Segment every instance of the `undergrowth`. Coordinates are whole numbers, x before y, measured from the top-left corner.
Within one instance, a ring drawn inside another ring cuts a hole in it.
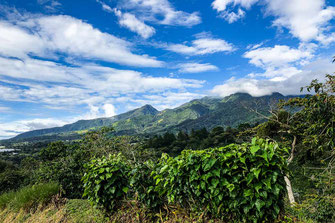
[[[2,209],[6,208],[14,211],[18,211],[22,209],[26,211],[30,211],[32,209],[36,209],[40,205],[44,205],[50,202],[53,196],[59,193],[60,188],[57,183],[48,183],[44,184],[40,184],[31,186],[27,186],[15,191],[8,192],[0,195],[0,208]]]

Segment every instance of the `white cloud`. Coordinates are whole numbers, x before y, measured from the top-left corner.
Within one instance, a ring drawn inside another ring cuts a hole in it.
[[[315,44],[301,44],[299,48],[295,49],[284,45],[276,45],[273,47],[261,47],[261,45],[252,47],[249,51],[244,54],[244,57],[249,59],[249,63],[263,69],[265,72],[251,73],[246,77],[238,79],[232,78],[225,82],[224,84],[215,86],[212,91],[213,94],[221,96],[226,96],[238,92],[250,93],[253,96],[259,96],[268,95],[275,91],[285,94],[298,94],[301,87],[307,85],[314,78],[323,79],[325,74],[335,68],[335,66],[331,64],[326,60],[310,61],[314,56]]]
[[[18,19],[11,23],[0,21],[0,32],[7,35],[1,35],[0,40],[0,55],[23,58],[31,54],[42,56],[51,56],[58,52],[65,53],[73,57],[84,59],[91,59],[100,60],[133,66],[148,67],[159,67],[163,65],[162,62],[146,55],[137,55],[131,52],[132,44],[129,42],[116,37],[108,33],[104,33],[87,23],[69,16],[41,16],[33,17],[22,20]]]
[[[215,0],[212,4],[213,9],[217,10],[223,18],[224,18],[230,23],[237,21],[239,19],[244,17],[244,12],[239,8],[238,9],[237,13],[230,11],[230,8],[239,7],[245,8],[248,9],[255,3],[262,2],[266,9],[266,15],[270,15],[276,17],[272,25],[282,28],[287,28],[293,36],[304,42],[314,41],[318,41],[325,45],[335,41],[335,34],[330,31],[331,30],[330,21],[335,18],[335,7],[331,6],[326,6],[326,0]]]
[[[116,115],[116,109],[114,105],[110,104],[105,104],[104,103],[103,108],[105,115],[105,117],[111,117]]]
[[[274,81],[281,81],[301,71],[298,67],[308,64],[313,57],[314,47],[309,45],[301,45],[298,50],[285,45],[276,45],[273,47],[266,47],[252,48],[252,50],[246,52],[243,56],[246,58],[250,59],[249,63],[261,68],[266,71],[263,73],[253,73],[249,74],[249,77],[261,76],[269,78]]]
[[[279,80],[260,79],[250,78],[239,78],[241,79],[232,78],[225,82],[224,84],[215,86],[211,92],[212,94],[224,97],[234,93],[241,92],[248,93],[254,96],[259,96],[268,95],[274,92],[279,92],[285,95],[291,95],[300,94],[300,88],[309,85],[312,79],[317,79],[323,81],[326,73],[332,73],[335,69],[335,65],[328,60],[324,59],[319,59],[305,66],[294,74],[286,78]]]
[[[227,8],[227,6],[231,5],[235,6],[238,5],[242,5],[240,6],[248,9],[259,0],[216,0],[212,3],[212,7],[218,11],[221,12],[221,11],[225,11]]]
[[[41,5],[42,5],[48,10],[53,12],[58,10],[62,4],[57,0],[37,0],[37,2]]]
[[[67,124],[72,123],[78,120],[85,120],[98,118],[105,117],[111,117],[116,115],[116,110],[113,104],[105,104],[100,107],[92,105],[88,105],[89,111],[82,115],[70,118],[66,118],[65,120],[50,118],[41,118],[24,120],[20,120],[9,122],[0,122],[0,140],[10,138],[15,136],[24,132],[36,130],[63,126]],[[9,110],[9,108],[4,107],[0,107],[0,112]]]
[[[13,25],[9,23],[4,21],[0,21],[0,55],[12,57],[17,57],[21,58],[26,57],[27,54],[32,53],[30,54],[40,55],[44,54],[44,44],[38,36],[32,35],[22,28]]]
[[[49,128],[62,126],[68,123],[66,122],[50,118],[46,118],[48,119],[39,119],[23,120],[4,123],[0,123],[0,139],[4,139],[13,137],[21,133],[28,131]]]
[[[134,15],[130,13],[123,13],[119,10],[116,10],[115,8],[115,14],[118,16],[120,25],[127,28],[133,32],[137,33],[138,34],[142,37],[146,39],[150,37],[155,34],[155,29],[151,26],[146,25],[143,21],[141,21]]]
[[[184,63],[186,64],[181,64],[177,66],[181,69],[179,69],[179,72],[184,73],[197,73],[209,71],[217,71],[218,69],[219,68],[211,64],[207,63],[203,64],[197,63]]]
[[[239,20],[244,17],[245,17],[246,13],[241,9],[239,8],[237,12],[238,13],[232,12],[224,12],[222,15],[223,18],[229,22],[227,23],[233,23]]]
[[[193,26],[201,23],[201,19],[197,12],[189,13],[183,11],[179,11],[174,8],[168,0],[121,0],[121,3],[119,4],[120,8],[130,10],[136,14],[142,21],[148,21],[156,23],[165,25],[188,26]]]
[[[326,3],[325,0],[284,0],[274,1],[266,0],[267,4],[267,9],[268,13],[277,17],[273,23],[275,26],[288,28],[293,36],[297,37],[302,41],[306,41],[317,40],[326,43],[327,41],[324,32],[327,27],[329,21],[335,17],[335,7],[326,7]]]
[[[149,93],[162,92],[168,90],[175,89],[200,88],[204,81],[161,77],[155,77],[143,75],[142,73],[130,70],[120,70],[92,64],[90,65],[79,65],[70,67],[53,62],[34,59],[28,59],[22,60],[16,59],[0,58],[0,74],[3,80],[12,83],[12,87],[0,85],[0,99],[7,100],[26,101],[44,103],[50,105],[68,105],[93,104],[102,103],[107,98],[112,98],[117,97],[121,94]],[[8,78],[20,79],[17,81]]]
[[[105,3],[104,2],[100,0],[96,0],[97,2],[101,4],[103,10],[105,10],[107,12],[114,13],[115,11],[115,10]]]
[[[312,57],[312,53],[308,51],[304,51],[297,49],[290,48],[289,46],[283,45],[276,45],[273,47],[269,47],[257,48],[247,52],[244,55],[244,57],[250,59],[250,63],[257,66],[262,67],[270,66],[273,67],[277,67],[290,63],[298,61],[302,59],[307,59]]]
[[[212,4],[213,9],[218,10],[216,11],[220,13],[220,16],[230,23],[233,23],[244,17],[245,17],[245,11],[241,9],[241,7],[246,9],[248,9],[254,4],[259,1],[257,0],[215,0]],[[237,12],[234,12],[228,8],[233,8],[239,4],[240,8],[238,8]]]
[[[222,39],[217,39],[209,37],[202,37],[204,38],[199,38],[195,40],[194,39],[190,45],[190,46],[183,44],[171,44],[166,47],[166,49],[170,51],[187,55],[200,55],[211,54],[219,52],[230,52],[234,51],[234,49],[233,45],[229,43]]]
[[[194,99],[203,97],[206,95],[196,93],[186,92],[173,92],[169,91],[161,94],[149,95],[144,96],[140,99],[131,99],[131,101],[136,103],[140,106],[142,105],[149,104],[155,107],[156,109],[161,110],[170,108],[174,108],[179,106]]]

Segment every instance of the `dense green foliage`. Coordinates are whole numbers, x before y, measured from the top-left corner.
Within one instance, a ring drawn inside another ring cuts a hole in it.
[[[109,156],[91,160],[91,162],[85,165],[86,170],[83,178],[84,188],[84,192],[83,196],[88,198],[92,203],[98,205],[102,205],[106,210],[111,211],[116,209],[120,204],[121,200],[125,199],[127,193],[129,189],[129,174],[130,168],[121,155],[111,155]]]
[[[89,158],[83,151],[78,144],[66,144],[62,142],[53,142],[47,147],[41,150],[39,154],[39,158],[43,161],[38,164],[38,168],[31,171],[30,179],[30,183],[58,182],[62,188],[64,195],[69,198],[80,198],[82,194],[83,190],[81,184],[81,179],[83,172],[83,165]]]
[[[292,182],[297,201],[301,204],[293,213],[298,213],[302,218],[311,219],[318,222],[332,222],[335,218],[335,198],[334,194],[335,190],[335,171],[334,167],[335,163],[335,128],[335,76],[326,75],[326,80],[323,84],[315,80],[308,86],[301,90],[305,89],[314,94],[301,98],[294,98],[279,104],[277,111],[273,111],[272,115],[267,122],[257,127],[257,134],[263,137],[268,137],[277,141],[281,144],[286,145],[291,147],[290,166],[292,170]]]
[[[236,128],[232,128],[228,127],[225,129],[219,126],[214,128],[210,131],[204,128],[197,130],[192,129],[190,133],[179,131],[176,135],[172,133],[168,132],[162,135],[156,135],[147,139],[144,146],[148,148],[152,148],[158,151],[172,155],[176,155],[180,154],[183,150],[187,149],[192,150],[200,150],[210,148],[218,147],[222,147],[228,145],[232,143],[241,142],[241,138],[239,138],[239,133],[248,130],[252,129],[256,125],[251,125],[247,123],[243,123]]]
[[[10,162],[6,161],[0,160],[0,194],[7,191],[17,189],[23,182],[24,178],[24,174],[20,171],[18,167]]]
[[[155,188],[155,182],[154,175],[152,174],[155,169],[158,168],[157,164],[150,162],[146,162],[144,163],[140,163],[135,165],[132,170],[130,174],[131,178],[130,179],[130,185],[138,201],[139,201],[146,207],[150,209],[154,209],[156,210],[160,208],[165,202],[165,197],[160,196],[159,192]]]
[[[130,188],[136,193],[137,199],[150,208],[156,208],[167,200],[169,203],[182,205],[200,212],[205,210],[212,216],[224,218],[228,220],[237,219],[246,222],[252,221],[257,222],[262,220],[271,221],[277,218],[284,205],[283,201],[285,190],[284,176],[287,171],[285,156],[285,149],[280,149],[277,144],[261,139],[254,138],[251,144],[231,145],[223,148],[194,151],[186,150],[180,155],[174,158],[164,155],[156,168],[150,163],[138,165],[130,172],[131,165],[124,160],[121,155],[113,155],[99,159],[93,159],[86,167],[86,171],[83,179],[85,191],[84,195],[95,204],[101,205],[109,211],[114,210],[126,196]]]
[[[229,220],[234,219],[238,219],[244,222],[261,222],[262,220],[269,221],[276,219],[283,207],[283,199],[285,191],[284,175],[287,170],[285,156],[285,150],[279,148],[277,144],[263,140],[254,138],[252,143],[239,145],[233,144],[223,148],[194,151],[187,150],[182,152],[180,156],[173,158],[167,156],[163,157],[160,164],[161,168],[156,173],[156,189],[163,196],[165,193],[170,203],[175,203],[192,208],[197,207],[199,211],[206,209],[210,214],[218,217],[220,216]]]

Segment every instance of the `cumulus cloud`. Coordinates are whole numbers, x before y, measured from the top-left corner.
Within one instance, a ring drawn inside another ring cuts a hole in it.
[[[325,0],[287,0],[273,1],[267,0],[267,12],[277,17],[273,23],[275,26],[288,28],[291,34],[296,37],[303,41],[319,40],[324,43],[327,43],[327,38],[323,39],[320,37],[325,35],[324,32],[327,27],[329,21],[335,17],[335,7],[326,7],[326,3]]]
[[[151,26],[146,25],[143,21],[141,21],[134,15],[130,13],[123,13],[119,10],[115,9],[114,11],[117,16],[118,16],[120,25],[127,28],[133,32],[137,33],[138,34],[145,39],[149,38],[150,37],[156,33],[155,29]]]
[[[176,89],[198,88],[202,87],[203,81],[195,80],[148,76],[136,71],[128,70],[121,70],[92,64],[90,65],[66,66],[55,62],[32,59],[20,60],[18,59],[0,58],[0,74],[4,80],[10,81],[12,87],[0,85],[0,98],[4,100],[39,102],[51,105],[71,105],[101,103],[105,98],[112,97],[116,97],[122,94],[149,93],[162,92],[167,90]],[[20,78],[19,82],[7,78]]]
[[[24,132],[29,131],[48,128],[49,128],[62,126],[68,123],[66,122],[50,118],[46,118],[48,119],[38,119],[24,120],[9,122],[4,123],[0,123],[0,139],[5,139],[16,136],[17,135]]]
[[[270,15],[275,17],[273,25],[280,28],[286,28],[295,37],[304,42],[314,41],[318,41],[325,45],[335,41],[335,34],[328,30],[331,30],[330,21],[335,18],[335,7],[330,6],[326,6],[326,0],[275,0],[277,1],[269,0],[215,0],[212,4],[213,9],[217,10],[223,18],[225,18],[230,23],[244,17],[244,12],[243,14],[240,7],[248,9],[255,3],[260,2],[265,6],[266,15]],[[233,8],[239,6],[237,13],[229,11]]]
[[[246,12],[241,9],[237,9],[239,10],[235,13],[236,12],[229,12],[231,13],[226,12],[222,14],[222,17],[226,19],[228,22],[229,23],[233,23],[239,20],[244,17],[245,17]]]
[[[155,34],[156,31],[153,27],[146,24],[142,21],[137,18],[134,14],[126,12],[125,13],[120,10],[116,8],[112,8],[104,2],[99,0],[96,1],[101,4],[104,11],[115,14],[118,18],[120,20],[118,21],[120,26],[127,28],[131,31],[136,33],[145,39],[149,38],[150,37]]]
[[[243,56],[249,59],[249,63],[261,68],[266,72],[257,74],[253,73],[249,74],[249,76],[262,76],[270,78],[277,81],[282,80],[295,74],[300,71],[296,66],[307,64],[312,57],[313,59],[313,52],[314,48],[308,49],[310,48],[303,47],[300,49],[295,49],[285,45],[276,45],[273,47],[266,47],[252,48],[252,50],[246,52]]]
[[[65,53],[73,57],[84,59],[89,59],[100,60],[133,66],[148,67],[159,67],[163,65],[162,62],[146,55],[138,55],[131,52],[133,46],[130,42],[116,37],[108,33],[104,33],[95,28],[91,25],[80,20],[69,16],[32,16],[32,18],[25,18],[24,20],[10,21],[0,21],[0,30],[2,34],[0,38],[0,55],[12,57],[24,58],[31,54],[44,57],[47,56],[56,56],[56,52]]]
[[[297,70],[295,74],[293,74],[286,78],[279,80],[259,79],[247,77],[238,79],[232,78],[227,81],[221,85],[218,85],[213,88],[211,92],[212,94],[224,97],[234,93],[241,92],[248,93],[254,96],[259,96],[268,95],[274,92],[279,92],[285,95],[291,95],[300,94],[300,88],[309,84],[311,80],[316,79],[323,81],[325,76],[325,74],[334,72],[335,68],[335,65],[328,60],[324,59],[319,59],[305,66],[301,70]]]
[[[276,45],[273,47],[269,47],[257,48],[247,52],[244,55],[244,57],[250,59],[250,63],[257,66],[262,67],[269,66],[276,67],[284,65],[288,63],[294,62],[298,61],[302,59],[307,59],[312,57],[313,56],[311,52],[298,49],[295,49],[285,45]]]
[[[123,9],[132,11],[135,14],[143,21],[148,21],[164,25],[186,26],[190,27],[201,23],[201,18],[197,12],[190,13],[182,11],[176,10],[171,4],[168,0],[120,0],[119,3],[119,7]]]
[[[168,44],[166,48],[167,50],[178,53],[188,55],[200,55],[211,54],[221,52],[230,52],[234,51],[234,48],[232,44],[222,39],[218,39],[210,37],[203,37],[199,36],[201,37],[192,41],[191,44],[185,45],[187,44]]]
[[[116,115],[116,109],[114,105],[110,104],[104,104],[103,107],[104,112],[106,117],[111,117]]]
[[[213,9],[220,13],[220,16],[230,23],[231,23],[235,22],[244,17],[245,17],[246,12],[240,8],[243,8],[248,9],[254,4],[260,0],[215,0],[212,4]],[[229,8],[233,8],[238,5],[240,6],[236,12],[232,11],[233,10]]]
[[[209,71],[215,71],[219,70],[218,67],[215,66],[211,64],[207,63],[203,64],[197,63],[186,63],[184,64],[180,64],[178,65],[180,74],[181,73],[199,73]]]
[[[249,8],[259,0],[216,0],[212,3],[212,7],[218,11],[221,12],[221,11],[225,11],[229,5],[234,5],[232,6],[240,5],[240,6],[248,9]]]

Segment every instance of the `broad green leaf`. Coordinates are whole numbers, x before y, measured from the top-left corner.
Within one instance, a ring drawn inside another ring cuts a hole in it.
[[[123,192],[127,193],[129,189],[128,187],[124,187],[122,188]]]
[[[256,145],[255,146],[251,146],[250,153],[251,151],[252,155],[255,155],[258,150],[260,150],[260,146]]]

